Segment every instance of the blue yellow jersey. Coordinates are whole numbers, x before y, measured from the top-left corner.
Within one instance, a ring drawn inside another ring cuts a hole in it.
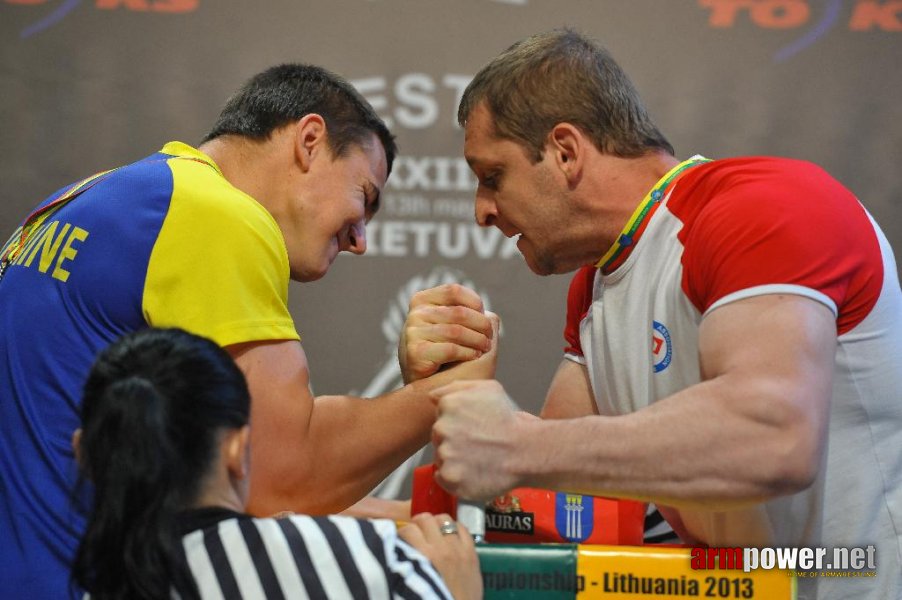
[[[215,163],[200,151],[179,142],[170,142],[159,152],[101,177],[88,189],[38,222],[22,245],[17,234],[8,242],[21,245],[0,282],[0,597],[61,598],[78,594],[69,584],[69,566],[85,521],[72,497],[77,475],[70,440],[79,423],[79,401],[83,382],[97,352],[122,335],[148,326],[179,327],[210,338],[222,345],[261,340],[299,339],[287,306],[289,269],[286,245],[275,220],[257,201],[229,184]],[[65,188],[44,202],[50,203],[69,189]]]

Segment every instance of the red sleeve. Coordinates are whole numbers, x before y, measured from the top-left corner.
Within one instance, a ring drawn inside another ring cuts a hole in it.
[[[593,283],[597,269],[591,266],[586,266],[577,271],[572,278],[569,289],[567,303],[567,311],[564,335],[566,345],[564,349],[565,353],[583,356],[579,335],[579,324],[587,314],[592,301]]]
[[[683,290],[702,314],[721,298],[752,288],[772,285],[775,292],[781,292],[779,286],[797,286],[811,290],[831,300],[838,312],[837,325],[841,334],[859,323],[875,305],[882,287],[883,263],[877,235],[865,210],[849,191],[815,165],[798,161],[773,160],[744,165],[730,176],[697,182],[691,194],[697,198],[709,198],[680,235],[683,246]]]

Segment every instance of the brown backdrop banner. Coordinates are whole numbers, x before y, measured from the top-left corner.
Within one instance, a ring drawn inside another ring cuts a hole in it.
[[[463,137],[455,122],[457,102],[465,85],[481,65],[520,37],[570,24],[602,41],[630,73],[656,120],[683,159],[697,152],[713,158],[747,154],[770,154],[807,159],[822,165],[853,190],[881,224],[898,253],[902,247],[902,101],[902,0],[287,0],[0,0],[0,178],[3,182],[0,236],[6,239],[31,206],[61,186],[99,170],[138,159],[174,139],[196,144],[212,123],[226,97],[249,76],[277,62],[311,62],[349,77],[396,132],[402,150],[384,196],[384,208],[368,229],[368,256],[340,258],[324,281],[291,287],[291,307],[308,353],[315,392],[375,395],[400,384],[394,349],[411,293],[448,280],[476,287],[504,320],[499,377],[522,407],[536,411],[560,358],[567,277],[538,278],[529,272],[514,246],[496,230],[482,230],[473,223],[472,195],[476,183],[461,156]],[[401,477],[383,487],[383,494],[405,493]]]

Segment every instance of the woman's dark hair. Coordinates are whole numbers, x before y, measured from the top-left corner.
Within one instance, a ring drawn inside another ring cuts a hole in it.
[[[387,164],[387,173],[390,174],[397,149],[394,137],[366,99],[345,79],[321,67],[302,64],[283,64],[269,69],[252,77],[228,100],[212,130],[204,137],[203,143],[224,135],[238,135],[257,140],[267,139],[275,129],[297,121],[308,114],[316,113],[323,117],[327,130],[329,147],[336,157],[343,157],[355,146],[368,145],[371,135],[375,134],[384,148]]]
[[[198,598],[197,588],[184,562],[174,518],[179,511],[192,506],[217,457],[221,432],[242,427],[248,422],[250,398],[245,378],[228,354],[213,342],[177,329],[147,329],[125,336],[98,355],[84,386],[81,413],[82,429],[79,456],[81,477],[94,485],[93,506],[73,565],[73,579],[95,599],[170,599],[173,587],[182,598]]]

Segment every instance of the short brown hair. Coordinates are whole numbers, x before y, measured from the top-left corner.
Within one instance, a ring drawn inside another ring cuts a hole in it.
[[[548,133],[558,123],[567,122],[577,126],[589,136],[599,151],[622,157],[637,157],[655,149],[674,154],[673,148],[651,120],[635,88],[625,73],[604,48],[571,29],[557,29],[519,41],[483,67],[466,88],[458,110],[458,122],[463,127],[475,107],[484,100],[493,117],[495,133],[499,137],[523,142],[536,162],[540,161]]]

